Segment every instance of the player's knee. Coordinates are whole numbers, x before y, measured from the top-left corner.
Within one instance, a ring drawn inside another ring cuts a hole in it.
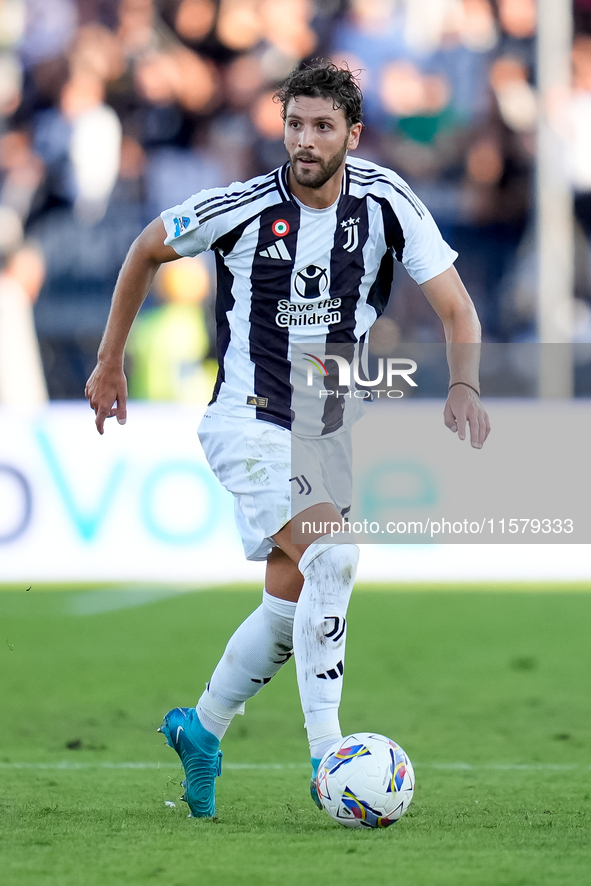
[[[323,544],[311,544],[306,550],[300,559],[298,567],[306,579],[309,570],[313,569],[317,572],[326,570],[333,575],[339,575],[342,582],[348,585],[354,583],[359,557],[359,547],[354,544]]]

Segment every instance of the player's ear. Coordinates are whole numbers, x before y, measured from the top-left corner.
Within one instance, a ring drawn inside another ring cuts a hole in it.
[[[347,146],[349,150],[354,150],[358,145],[361,132],[363,127],[362,123],[359,122],[354,124],[350,127],[348,144]]]

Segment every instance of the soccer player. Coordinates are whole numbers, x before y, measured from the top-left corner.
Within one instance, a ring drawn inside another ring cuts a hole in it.
[[[326,403],[319,438],[326,455],[307,496],[290,495],[292,385],[290,381],[292,347],[311,338],[319,347],[362,342],[389,298],[394,257],[402,262],[441,318],[449,345],[450,389],[444,412],[445,424],[463,440],[468,430],[472,446],[480,449],[489,433],[488,419],[479,399],[477,349],[453,348],[454,343],[479,343],[480,328],[473,304],[453,266],[456,254],[443,240],[430,214],[404,181],[391,170],[348,156],[358,145],[362,129],[362,96],[352,73],[327,61],[291,73],[277,94],[285,127],[285,144],[289,159],[283,167],[247,182],[200,192],[152,221],[131,246],[117,282],[107,326],[86,392],[102,435],[106,417],[116,416],[120,425],[126,422],[126,380],[121,366],[129,330],[161,263],[214,250],[218,275],[216,316],[219,372],[212,399],[198,430],[211,469],[235,497],[235,514],[247,558],[267,561],[262,603],[235,631],[195,708],[175,708],[165,715],[161,730],[180,756],[185,772],[185,796],[193,816],[208,817],[215,815],[215,779],[221,770],[220,742],[232,720],[293,654],[312,763],[311,795],[319,806],[313,779],[321,757],[341,736],[338,714],[343,679],[347,608],[356,573],[358,546],[321,537],[312,543],[296,543],[291,534],[303,521],[340,522],[349,505],[338,476],[346,472],[349,456],[341,411]],[[304,304],[305,325],[291,319]]]

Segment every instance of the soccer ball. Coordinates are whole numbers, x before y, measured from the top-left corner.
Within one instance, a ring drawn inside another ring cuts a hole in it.
[[[392,740],[383,735],[370,733],[355,733],[344,738],[324,755],[318,767],[316,784],[319,798],[324,809],[336,822],[348,827],[385,828],[398,821],[408,808],[414,794],[415,778],[412,764],[403,749]]]

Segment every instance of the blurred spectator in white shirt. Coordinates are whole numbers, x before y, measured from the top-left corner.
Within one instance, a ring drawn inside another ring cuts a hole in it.
[[[45,277],[45,264],[40,248],[33,241],[23,243],[6,261],[0,273],[0,404],[23,407],[37,406],[46,402],[48,397],[33,317],[33,306],[37,298]]]

